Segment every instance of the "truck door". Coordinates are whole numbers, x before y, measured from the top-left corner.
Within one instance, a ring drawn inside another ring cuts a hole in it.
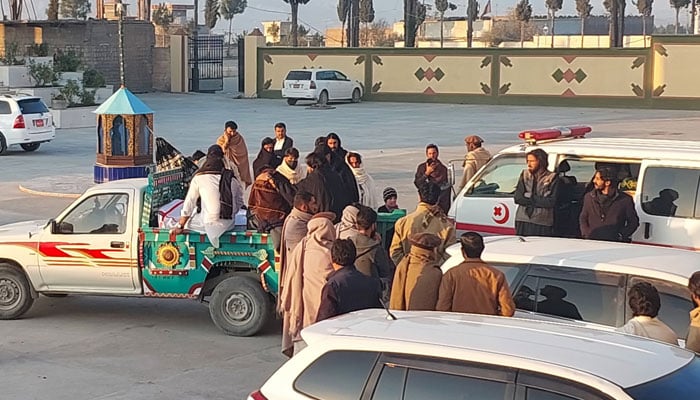
[[[455,220],[457,232],[474,231],[488,235],[515,235],[515,230],[514,226],[516,206],[513,198],[516,186],[521,172],[526,167],[525,154],[506,154],[497,156],[475,176],[471,180],[455,201]]]
[[[672,162],[644,161],[640,173],[641,181],[635,197],[635,205],[640,221],[640,226],[633,237],[633,242],[695,250],[700,250],[700,198],[698,192],[700,185],[700,166],[694,162]]]
[[[39,248],[39,266],[42,277],[50,290],[61,290],[103,293],[136,292],[134,274],[138,274],[135,258],[137,248],[132,243],[134,212],[130,202],[134,201],[135,190],[124,189],[117,192],[97,193],[84,198],[59,218],[48,234],[42,236]]]

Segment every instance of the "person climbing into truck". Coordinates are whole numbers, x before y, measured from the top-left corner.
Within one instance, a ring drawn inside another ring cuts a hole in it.
[[[206,161],[193,177],[182,208],[180,220],[173,233],[179,234],[188,229],[206,233],[210,241],[215,248],[219,248],[219,237],[227,231],[233,229],[235,222],[234,217],[244,204],[241,185],[234,177],[233,171],[224,168],[224,153],[221,147],[217,145],[211,145],[208,150]],[[196,204],[201,198],[201,208]]]

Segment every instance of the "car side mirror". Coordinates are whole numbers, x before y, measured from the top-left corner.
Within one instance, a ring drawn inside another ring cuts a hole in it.
[[[51,233],[54,234],[71,234],[74,232],[74,228],[72,224],[65,222],[56,222],[55,220],[51,220]]]

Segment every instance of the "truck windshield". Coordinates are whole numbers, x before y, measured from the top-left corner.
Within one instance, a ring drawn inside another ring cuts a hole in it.
[[[692,361],[683,367],[665,376],[643,384],[626,389],[627,393],[636,400],[667,400],[688,399],[697,398],[698,394],[698,390],[697,383],[700,382],[700,358],[694,357]]]

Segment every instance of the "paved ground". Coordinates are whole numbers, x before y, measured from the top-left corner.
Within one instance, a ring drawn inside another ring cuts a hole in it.
[[[272,323],[261,336],[253,338],[232,338],[223,335],[212,325],[205,306],[189,301],[86,297],[40,298],[24,320],[0,322],[0,399],[232,399],[242,399],[261,384],[284,360],[279,354],[279,326]],[[462,137],[474,132],[485,138],[487,147],[494,150],[517,142],[516,135],[521,129],[583,123],[593,125],[595,136],[662,137],[699,140],[700,113],[685,111],[633,110],[373,103],[338,105],[334,110],[309,110],[304,106],[288,107],[283,101],[263,100],[236,100],[222,95],[189,95],[149,94],[141,96],[156,112],[156,134],[165,137],[187,154],[208,147],[215,139],[228,118],[237,121],[248,142],[253,158],[263,137],[272,134],[272,125],[279,120],[287,122],[290,134],[303,153],[309,151],[315,137],[334,131],[343,138],[344,147],[362,152],[368,170],[382,186],[391,185],[399,189],[401,206],[411,208],[417,203],[412,181],[415,165],[423,159],[423,147],[431,141],[441,146],[443,159],[457,158],[464,153]],[[0,158],[0,224],[28,219],[49,218],[70,203],[71,199],[35,196],[18,191],[19,184],[40,189],[68,188],[88,185],[94,161],[95,129],[58,130],[56,141],[44,145],[34,154],[15,149]]]

